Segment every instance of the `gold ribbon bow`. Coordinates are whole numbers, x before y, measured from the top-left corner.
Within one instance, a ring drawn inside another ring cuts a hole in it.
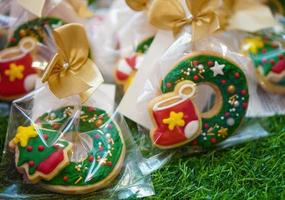
[[[147,7],[149,0],[125,0],[128,6],[132,9],[136,11],[141,11],[145,9]]]
[[[174,34],[179,33],[184,25],[192,25],[192,40],[194,41],[206,36],[216,31],[220,28],[218,15],[216,14],[215,9],[221,4],[221,0],[186,0],[186,6],[190,12],[192,16],[188,17],[186,12],[182,4],[177,0],[154,0],[150,6],[149,11],[149,17],[150,23],[159,28],[167,30],[172,30]]]
[[[53,34],[57,48],[57,52],[47,67],[42,79],[43,83],[47,81],[50,89],[58,98],[62,98],[70,96],[79,94],[82,102],[86,101],[97,87],[103,82],[103,78],[100,72],[95,64],[92,60],[88,58],[89,50],[89,45],[87,37],[84,29],[82,25],[74,23],[72,23],[55,29]]]

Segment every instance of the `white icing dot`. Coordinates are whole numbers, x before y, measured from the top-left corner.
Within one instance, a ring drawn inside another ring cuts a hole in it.
[[[207,137],[202,138],[205,140],[207,140]]]
[[[100,145],[102,145],[102,142],[97,143]]]
[[[196,68],[194,68],[191,70],[195,72],[196,70]]]
[[[239,102],[237,101],[235,101],[234,104],[235,107],[238,107],[239,106]]]
[[[243,98],[242,96],[242,100],[245,100],[244,96]]]
[[[235,124],[235,120],[232,118],[227,119],[227,123],[226,121],[227,125],[232,126]]]
[[[207,134],[204,132],[201,134],[204,136]]]
[[[107,138],[110,138],[111,136],[110,132],[109,134],[108,132],[106,135]]]
[[[237,116],[239,116],[238,112],[236,115]]]
[[[234,112],[237,110],[234,108],[231,110]]]
[[[224,120],[224,116],[222,116],[221,119]]]
[[[198,67],[198,69],[202,70],[204,68],[202,64],[199,64]]]

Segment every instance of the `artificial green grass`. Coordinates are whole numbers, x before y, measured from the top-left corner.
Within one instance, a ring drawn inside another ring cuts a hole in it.
[[[273,118],[273,120],[269,120],[268,127],[275,134],[265,138],[233,147],[222,151],[214,151],[204,154],[175,159],[158,171],[152,175],[154,187],[156,191],[156,195],[146,199],[239,199],[285,199],[285,132],[282,130],[285,124],[283,118]]]

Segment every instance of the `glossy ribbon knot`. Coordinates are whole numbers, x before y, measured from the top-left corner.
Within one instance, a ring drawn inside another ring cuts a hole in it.
[[[84,29],[82,25],[73,23],[55,29],[53,34],[54,38],[57,48],[57,52],[47,67],[42,79],[43,82],[47,82],[51,91],[59,98],[62,98],[74,95],[80,95],[82,101],[86,101],[97,87],[103,82],[102,76],[99,70],[93,61],[88,57],[89,53],[89,45],[87,37]]]
[[[217,31],[220,28],[219,23],[219,18],[215,11],[222,2],[219,0],[186,0],[186,5],[192,16],[188,17],[186,12],[183,6],[180,1],[174,0],[155,0],[150,4],[148,16],[149,16],[150,23],[160,29],[172,30],[175,35],[180,32],[182,28],[186,25],[192,25],[192,40],[197,40]]]

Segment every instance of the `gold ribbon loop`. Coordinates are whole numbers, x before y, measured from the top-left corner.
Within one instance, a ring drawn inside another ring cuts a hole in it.
[[[136,11],[141,11],[145,9],[146,9],[147,5],[149,1],[150,0],[125,0],[128,6],[132,9]]]
[[[221,0],[186,0],[187,6],[192,16],[192,18],[188,17],[180,1],[174,0],[154,0],[150,6],[149,11],[149,17],[150,23],[160,29],[172,30],[175,35],[180,32],[184,25],[192,25],[192,41],[198,40],[216,31],[220,28],[218,15],[215,13],[215,9],[221,4]]]
[[[87,37],[84,29],[82,25],[73,23],[61,27],[56,29],[53,34],[57,48],[57,53],[47,67],[42,79],[43,82],[48,82],[49,87],[52,92],[59,98],[63,98],[74,95],[80,95],[82,101],[86,101],[89,97],[91,93],[90,91],[94,91],[103,81],[103,78],[99,70],[95,64],[92,60],[88,58],[89,50],[89,45]]]

